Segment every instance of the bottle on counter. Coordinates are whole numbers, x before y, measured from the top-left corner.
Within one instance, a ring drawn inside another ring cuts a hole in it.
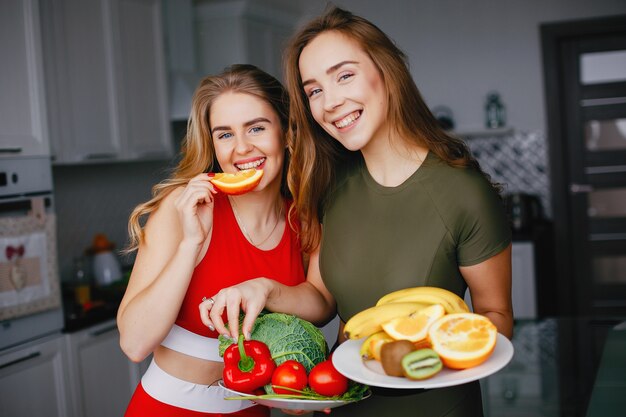
[[[86,267],[85,257],[75,257],[73,264],[73,289],[76,303],[84,306],[91,302],[91,279]]]
[[[485,122],[487,128],[497,128],[504,127],[506,122],[505,106],[503,104],[498,93],[496,92],[490,92],[487,96],[485,107]]]

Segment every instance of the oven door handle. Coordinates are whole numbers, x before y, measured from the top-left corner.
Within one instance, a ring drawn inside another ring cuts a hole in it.
[[[24,356],[0,365],[0,369],[4,369],[5,368],[10,367],[19,363],[30,360],[37,357],[41,356],[41,352],[37,351],[38,352],[33,352]]]
[[[0,154],[17,154],[22,152],[23,150],[23,148],[18,146],[7,146],[5,147],[1,147],[0,150]]]

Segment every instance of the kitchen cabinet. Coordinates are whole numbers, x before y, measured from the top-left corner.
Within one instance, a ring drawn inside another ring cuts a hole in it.
[[[148,364],[148,360],[138,364],[131,362],[119,348],[119,333],[114,319],[65,336],[67,340],[66,346],[69,365],[69,383],[72,401],[73,415],[77,417],[122,416],[124,413],[133,392]]]
[[[44,43],[45,73],[52,156],[54,164],[167,159],[174,155],[168,118],[166,69],[164,55],[160,0],[40,0]]]
[[[196,6],[198,53],[198,64],[203,74],[215,74],[220,72],[227,66],[237,63],[246,63],[256,65],[277,78],[282,79],[281,55],[285,45],[293,31],[294,25],[298,20],[299,11],[293,8],[293,4],[286,3],[280,7],[266,1],[237,0],[228,2],[211,3],[207,2]]]
[[[68,407],[69,401],[66,377],[66,364],[64,354],[64,339],[62,335],[59,334],[7,350],[0,354],[0,414],[4,416],[55,417],[68,417]]]
[[[43,61],[40,28],[40,15],[37,0],[3,0],[0,4],[0,63],[0,129],[0,158],[16,155],[25,156],[49,156],[49,144],[43,72]]]

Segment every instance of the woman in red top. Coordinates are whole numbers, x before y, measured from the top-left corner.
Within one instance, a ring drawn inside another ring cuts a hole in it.
[[[302,258],[297,233],[297,221],[292,221],[285,179],[288,157],[285,136],[288,113],[288,97],[281,84],[273,77],[250,65],[236,65],[217,76],[204,78],[195,93],[181,160],[172,176],[154,188],[154,198],[134,209],[129,222],[132,249],[138,249],[136,261],[117,316],[121,348],[132,361],[140,362],[153,352],[153,360],[137,389],[127,409],[126,416],[166,415],[171,416],[269,416],[269,409],[244,401],[226,401],[224,391],[215,383],[222,378],[223,363],[218,354],[217,332],[201,323],[197,306],[205,297],[242,282],[257,278],[274,280],[290,287],[305,281]],[[217,191],[209,181],[208,171],[234,172],[251,168],[261,169],[264,173],[260,183],[254,190],[242,195],[228,196]],[[145,228],[140,228],[139,219],[148,214]]]

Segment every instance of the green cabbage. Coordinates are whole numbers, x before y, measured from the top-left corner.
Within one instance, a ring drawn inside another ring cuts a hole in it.
[[[328,345],[321,330],[311,323],[295,316],[281,313],[269,313],[258,316],[253,327],[250,338],[264,342],[268,347],[277,366],[292,358],[302,364],[309,372],[316,364],[325,360],[328,353]],[[232,339],[219,335],[219,355],[222,356],[227,347],[233,343]]]

